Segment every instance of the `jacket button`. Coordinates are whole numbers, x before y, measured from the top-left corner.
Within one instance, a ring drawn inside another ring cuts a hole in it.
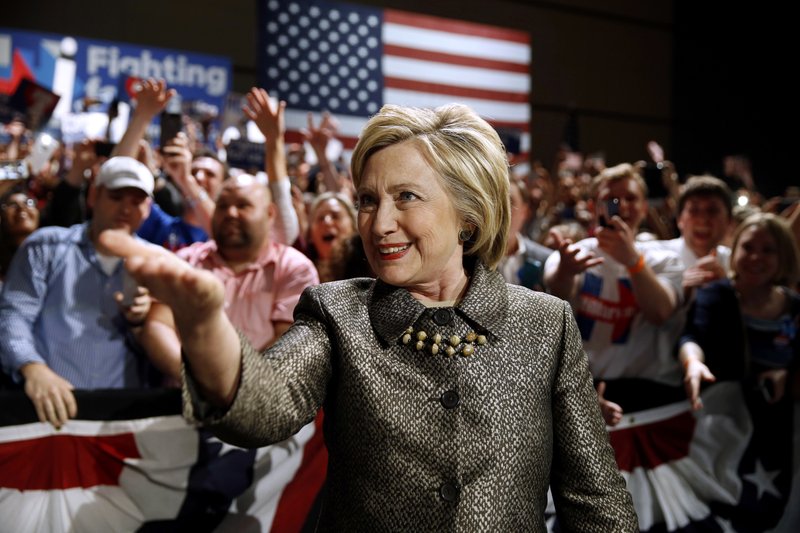
[[[458,392],[451,390],[443,392],[440,398],[440,401],[443,407],[447,409],[452,409],[457,407],[460,403],[460,398]]]
[[[460,492],[460,488],[456,483],[446,482],[440,486],[439,493],[441,498],[445,501],[453,503],[457,501],[459,497]]]
[[[443,326],[448,324],[452,322],[453,316],[453,312],[449,309],[441,308],[436,310],[433,316],[434,322],[438,325]]]

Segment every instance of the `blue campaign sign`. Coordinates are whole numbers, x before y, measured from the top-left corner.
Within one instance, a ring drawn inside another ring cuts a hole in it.
[[[130,86],[131,78],[164,78],[169,86],[176,89],[184,102],[202,101],[221,110],[231,83],[231,62],[227,57],[202,54],[131,44],[0,28],[0,94],[12,94],[21,79],[28,78],[62,96],[71,92],[71,104],[66,111],[83,111],[86,99],[98,100],[106,104],[115,98],[127,100],[125,86]]]

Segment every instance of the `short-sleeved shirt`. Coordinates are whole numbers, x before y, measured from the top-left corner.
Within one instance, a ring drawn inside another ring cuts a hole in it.
[[[306,287],[319,284],[318,274],[312,262],[296,249],[273,242],[262,252],[258,259],[239,272],[234,272],[218,252],[216,242],[212,240],[204,243],[196,243],[179,251],[178,255],[194,266],[210,271],[222,281],[225,287],[225,310],[233,325],[241,331],[257,349],[263,348],[275,337],[274,322],[292,322],[294,308]]]
[[[679,385],[681,378],[680,369],[673,355],[673,349],[677,340],[676,332],[650,322],[645,318],[635,297],[631,280],[627,268],[600,249],[596,237],[579,241],[576,245],[583,250],[604,258],[604,262],[588,269],[580,275],[578,293],[572,304],[585,349],[589,358],[590,369],[595,379],[638,378],[650,379],[672,385]],[[672,288],[680,302],[683,265],[678,256],[653,242],[638,242],[634,245],[638,251],[644,254],[646,262],[662,283]],[[547,259],[545,271],[555,270],[560,260],[560,254],[553,254]]]

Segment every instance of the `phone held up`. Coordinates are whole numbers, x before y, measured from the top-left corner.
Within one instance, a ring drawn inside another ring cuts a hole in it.
[[[619,198],[613,198],[606,201],[604,205],[604,212],[599,217],[599,223],[601,227],[606,228],[613,228],[610,224],[611,218],[614,216],[619,215],[619,206],[620,202]]]
[[[23,160],[8,160],[0,162],[0,181],[19,181],[27,179],[29,176],[29,171],[27,161]]]
[[[182,103],[180,95],[175,94],[167,104],[166,108],[160,115],[160,146],[162,149],[173,139],[174,139],[183,128],[182,117]]]
[[[109,142],[105,141],[96,141],[94,144],[94,150],[96,155],[100,157],[110,157],[113,150],[116,145],[116,143]]]

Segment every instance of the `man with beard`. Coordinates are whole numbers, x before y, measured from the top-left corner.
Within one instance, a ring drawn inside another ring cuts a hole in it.
[[[213,240],[194,244],[179,251],[178,255],[196,267],[211,271],[222,280],[226,288],[226,312],[234,325],[259,349],[267,347],[289,328],[293,319],[293,309],[304,289],[319,282],[317,272],[312,262],[297,250],[283,245],[271,239],[271,231],[275,215],[275,206],[271,201],[269,189],[250,175],[243,174],[223,182],[211,222]],[[175,332],[172,314],[166,306],[155,304],[145,325],[142,341],[154,363],[164,372],[176,380],[180,380],[180,342]]]

